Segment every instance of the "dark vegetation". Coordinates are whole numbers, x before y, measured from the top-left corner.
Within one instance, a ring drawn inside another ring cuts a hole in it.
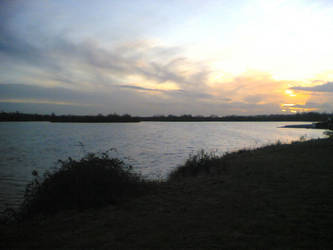
[[[51,117],[51,115],[32,114],[28,114],[17,112],[1,112],[0,115],[0,121],[50,121]]]
[[[255,170],[256,167],[265,167],[263,166],[257,166],[256,163],[260,163],[261,159],[255,158],[260,156],[266,158],[265,161],[270,159],[274,160],[274,154],[285,153],[286,150],[291,149],[300,154],[294,156],[295,158],[291,157],[293,153],[288,153],[284,160],[285,162],[289,156],[290,158],[290,165],[295,166],[296,163],[303,162],[304,159],[294,159],[305,155],[301,152],[303,148],[305,151],[310,149],[319,150],[314,147],[321,146],[319,147],[327,146],[328,148],[333,150],[333,139],[333,135],[331,131],[325,131],[325,133],[328,137],[328,139],[315,139],[308,141],[303,140],[294,142],[290,144],[282,144],[278,141],[277,143],[260,148],[250,149],[244,149],[233,152],[228,152],[221,157],[211,152],[209,153],[202,150],[195,154],[189,156],[184,165],[178,167],[168,176],[168,181],[175,181],[182,180],[185,178],[189,178],[225,174],[228,168],[230,171],[230,165],[234,165],[235,162],[239,163],[242,159],[242,157],[247,157],[251,156],[254,157],[254,161],[248,166],[241,165],[245,167],[246,170]],[[279,162],[272,162],[266,167],[279,166]],[[316,161],[323,163],[324,159],[313,159],[312,164],[316,165]],[[333,166],[333,161],[328,164]],[[235,168],[240,167],[236,163]],[[329,159],[329,157],[325,157],[325,159]],[[296,167],[302,167],[301,165]]]
[[[116,158],[110,158],[106,152],[99,155],[93,154],[88,154],[79,161],[70,158],[64,161],[59,161],[60,166],[51,171],[47,172],[41,177],[35,170],[33,174],[36,178],[27,186],[23,202],[20,213],[21,217],[32,216],[39,213],[52,213],[67,209],[76,209],[80,210],[90,208],[96,208],[112,204],[115,205],[126,199],[148,192],[148,187],[153,183],[144,180],[137,174],[133,173],[131,166],[124,165],[124,162]]]
[[[333,163],[332,159],[333,145],[332,138],[283,144],[279,143],[256,149],[246,149],[229,153],[221,157],[203,151],[191,156],[185,163],[170,174],[168,180],[140,189],[142,182],[134,178],[134,185],[131,190],[145,190],[139,195],[123,192],[121,202],[112,202],[100,202],[100,209],[62,209],[51,216],[44,215],[34,216],[28,216],[21,222],[0,226],[4,233],[0,235],[0,248],[86,248],[121,249],[331,249],[333,245],[332,235],[333,231]],[[87,190],[99,184],[94,183],[87,188],[82,183],[93,183],[87,179],[83,181],[72,178],[68,182],[81,187],[64,188],[66,176],[52,178],[54,185],[61,190],[61,196],[73,188],[79,194],[81,188]],[[62,164],[62,174],[71,172],[73,168],[88,167],[89,156],[79,161],[69,160]],[[103,195],[105,200],[116,189],[124,185],[118,183],[113,185]],[[92,156],[93,168],[99,168],[104,158]],[[105,172],[95,175],[90,170],[82,176],[98,176],[103,183]],[[80,196],[90,204],[89,194]],[[36,205],[44,207],[42,198]],[[38,191],[30,193],[32,198],[37,196]],[[54,204],[63,200],[50,201]],[[125,180],[129,177],[126,171]],[[133,185],[130,181],[127,185]]]
[[[245,116],[234,115],[228,116],[218,116],[214,115],[208,116],[193,116],[189,114],[180,116],[171,115],[165,116],[139,117],[140,120],[145,121],[180,121],[178,122],[191,121],[197,122],[200,121],[307,121],[311,122],[320,121],[327,121],[329,117],[333,117],[333,113],[328,113],[306,112],[308,113],[284,114],[257,115]]]
[[[225,121],[307,121],[311,122],[326,121],[333,116],[333,114],[325,113],[310,112],[306,113],[288,114],[255,115],[251,116],[238,116],[234,115],[228,116],[217,116],[213,115],[209,116],[193,116],[189,114],[180,116],[170,115],[164,116],[164,115],[145,117],[133,117],[127,114],[123,115],[114,114],[104,115],[100,114],[95,116],[81,115],[57,115],[53,114],[49,115],[31,114],[27,114],[16,112],[12,113],[2,112],[0,114],[0,121],[39,121],[62,122],[91,122],[95,123],[114,122],[128,122],[151,121],[181,122],[192,122]]]
[[[180,180],[186,177],[195,177],[200,175],[219,174],[225,169],[225,157],[220,157],[211,152],[211,153],[206,152],[202,150],[195,154],[191,154],[184,164],[184,165],[180,166],[173,171],[169,174],[168,181]]]
[[[53,114],[49,115],[31,114],[26,114],[17,112],[11,113],[2,112],[0,115],[0,122],[3,121],[38,121],[61,122],[71,122],[90,123],[88,122],[94,123],[98,123],[121,122],[121,123],[128,122],[139,122],[140,120],[127,114],[123,115],[114,114],[110,114],[105,116],[101,114],[96,116],[88,115],[57,115]]]

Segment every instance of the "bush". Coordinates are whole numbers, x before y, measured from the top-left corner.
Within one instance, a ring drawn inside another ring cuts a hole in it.
[[[143,192],[149,182],[143,180],[140,176],[132,172],[130,166],[126,166],[121,160],[115,158],[111,158],[105,153],[100,155],[92,154],[87,155],[79,161],[69,158],[64,161],[59,161],[60,166],[52,171],[47,172],[41,178],[35,170],[33,174],[36,178],[27,186],[21,210],[23,214],[47,213],[54,212],[64,209],[83,209],[104,206],[110,204],[116,204],[125,199],[139,194]]]
[[[170,174],[168,178],[169,180],[180,179],[184,177],[194,177],[200,175],[208,174],[212,172],[213,171],[219,172],[223,170],[225,163],[224,159],[223,158],[218,156],[213,153],[208,153],[203,150],[201,150],[195,154],[191,154],[187,160],[186,161],[184,165],[180,166],[177,168],[172,172]]]

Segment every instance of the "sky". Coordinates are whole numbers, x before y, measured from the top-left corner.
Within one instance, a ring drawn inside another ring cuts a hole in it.
[[[80,0],[0,0],[0,111],[10,112],[72,114],[109,114],[113,113],[145,116],[174,114],[213,115],[246,115],[291,113],[315,111],[320,112],[333,112],[333,11],[333,0],[237,0],[233,1],[197,0],[117,0]]]

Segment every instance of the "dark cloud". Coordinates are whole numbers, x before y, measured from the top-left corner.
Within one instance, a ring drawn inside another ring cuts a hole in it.
[[[333,92],[333,82],[327,82],[327,83],[319,85],[318,85],[311,87],[300,87],[302,86],[297,87],[293,87],[290,89],[297,90],[307,91],[318,92]]]
[[[177,90],[167,90],[169,91],[164,91],[165,94],[175,97],[190,99],[194,100],[201,99],[210,99],[215,98],[211,95],[206,93],[203,93],[195,91]]]
[[[136,92],[128,90],[118,90],[110,99],[110,93],[114,90],[104,91],[91,91],[89,92],[57,87],[52,87],[48,88],[44,87],[19,84],[0,84],[0,110],[28,112],[36,112],[39,110],[44,113],[54,112],[78,114],[90,114],[103,113],[107,114],[115,112],[119,113],[144,114],[149,110],[149,106],[145,104],[145,97]],[[33,111],[33,108],[38,106],[38,108]],[[151,98],[151,102],[157,99]]]
[[[48,88],[44,87],[27,85],[21,84],[0,84],[0,99],[42,99],[54,101],[82,101],[83,94],[77,91],[70,90],[65,88],[57,87]]]
[[[91,86],[92,88],[101,86],[108,87],[116,87],[126,89],[152,91],[159,92],[177,98],[211,98],[212,96],[206,93],[205,84],[210,72],[202,65],[195,65],[184,57],[177,55],[181,52],[181,48],[164,47],[153,46],[148,43],[135,43],[130,45],[107,49],[99,45],[96,41],[92,40],[74,43],[61,37],[54,37],[44,44],[38,44],[30,43],[19,36],[2,27],[2,38],[0,44],[0,59],[6,61],[11,60],[6,68],[0,69],[0,72],[7,75],[16,75],[20,70],[19,66],[33,68],[37,69],[35,75],[31,75],[24,84],[36,84],[28,80],[34,78],[38,80],[39,84],[46,82],[50,82],[55,83],[61,86],[80,89],[82,84]],[[162,84],[168,82],[172,82],[181,87],[181,90],[169,91],[150,88],[128,84],[126,78],[130,75],[138,75],[143,80],[142,85],[144,85],[144,81],[152,81],[157,84]],[[188,68],[195,67],[192,72]],[[0,80],[0,82],[5,83],[9,81]]]
[[[147,91],[152,91],[161,92],[161,90],[155,89],[146,88],[133,85],[120,85],[117,87],[121,88],[130,89],[138,90]]]
[[[129,85],[122,88],[116,87],[116,92],[110,97],[109,93],[105,91],[97,92],[86,92],[57,87],[50,88],[18,84],[0,84],[0,110],[9,111],[15,111],[35,113],[49,113],[54,112],[58,114],[93,114],[102,113],[107,114],[116,112],[122,114],[127,113],[135,115],[174,114],[179,115],[189,113],[196,115],[206,115],[215,114],[219,115],[242,114],[249,114],[249,109],[251,114],[264,114],[268,112],[274,113],[279,110],[279,106],[275,104],[267,104],[263,105],[238,102],[229,102],[231,101],[219,97],[218,102],[212,102],[211,96],[205,94],[183,91],[185,90],[167,91],[163,91],[163,94],[168,95],[169,98],[165,99],[153,95],[148,98],[145,94],[135,91],[138,87]],[[61,106],[51,102],[65,102]],[[44,103],[39,103],[38,100],[44,100]],[[13,98],[13,101],[8,100]],[[195,99],[197,101],[190,101]]]
[[[20,103],[6,102],[0,101],[0,113],[1,111],[10,112],[17,112],[15,111],[26,113],[51,114],[49,113],[64,114],[85,114],[94,113],[88,111],[89,107],[85,109],[83,113],[82,111],[82,107],[76,106],[65,105],[47,104],[46,103],[42,105],[37,103]]]
[[[22,61],[29,62],[33,61],[35,63],[38,61],[35,61],[41,57],[41,51],[30,44],[26,41],[22,39],[17,36],[11,31],[4,24],[0,24],[0,55],[4,57],[2,60],[5,60],[14,59],[18,61]]]
[[[207,85],[211,72],[206,63],[194,62],[183,56],[184,50],[179,47],[163,47],[153,45],[146,41],[140,42],[103,45],[95,40],[71,40],[64,34],[50,32],[46,34],[35,29],[28,30],[26,37],[16,30],[10,29],[10,21],[0,23],[0,59],[3,63],[0,72],[3,77],[0,80],[0,99],[5,100],[11,99],[24,101],[30,99],[69,103],[92,107],[99,112],[112,112],[148,115],[153,112],[162,113],[230,114],[275,112],[279,110],[279,106],[271,104],[263,105],[258,104],[264,94],[267,82],[267,77],[260,80],[252,80],[248,77],[238,78],[228,84],[229,90],[225,90],[225,84],[221,84],[221,92],[217,88],[212,90]],[[262,85],[262,96],[248,96],[243,103],[236,103],[232,97],[239,94],[246,97],[258,83]],[[179,89],[175,90],[163,90],[162,85],[166,83],[171,85],[176,84]],[[68,113],[77,112],[77,107],[68,107]],[[52,86],[58,85],[63,87],[40,87],[39,85]],[[25,83],[23,84],[8,84],[8,82]],[[13,103],[5,105],[13,107]],[[133,75],[135,80],[128,77]],[[135,78],[138,75],[138,83]],[[45,103],[40,105],[49,106]],[[87,112],[91,110],[84,108]]]
[[[119,88],[131,89],[135,90],[148,91],[152,91],[162,93],[168,96],[173,97],[189,98],[202,99],[208,99],[213,98],[213,96],[209,94],[192,91],[188,91],[180,89],[178,90],[166,90],[156,89],[146,88],[138,86],[132,85],[118,85]],[[223,100],[229,100],[227,98]]]
[[[297,104],[293,106],[294,108],[309,109],[313,109],[318,110],[331,112],[330,109],[331,111],[333,107],[333,103],[323,102],[325,103],[323,103],[308,102],[304,105]]]
[[[48,100],[67,101],[71,99],[76,102],[85,102],[89,98],[89,102],[96,103],[88,93],[74,90],[88,89],[101,91],[110,98],[117,99],[119,94],[130,103],[134,103],[146,98],[156,98],[143,91],[157,92],[172,99],[181,99],[193,101],[197,101],[214,97],[207,93],[206,83],[210,72],[203,64],[196,64],[190,61],[182,55],[184,51],[182,47],[170,47],[156,46],[146,41],[139,41],[123,43],[103,45],[94,39],[76,40],[71,40],[66,32],[59,31],[55,32],[40,30],[38,26],[24,25],[20,29],[17,25],[15,16],[19,11],[13,11],[12,7],[18,8],[18,4],[11,4],[7,0],[5,6],[0,12],[4,21],[0,23],[0,60],[2,64],[0,73],[3,77],[0,80],[2,92],[0,97],[4,99],[15,98],[43,98]],[[176,84],[181,90],[161,90],[158,84]],[[129,76],[137,77],[141,82],[136,86],[130,83]],[[66,88],[44,88],[31,86],[36,84],[43,85],[61,86]],[[24,85],[5,85],[9,82],[15,82],[24,83]],[[149,82],[154,87],[145,88],[145,82]]]
[[[12,65],[19,65],[23,64],[29,67],[34,67],[43,72],[43,77],[48,78],[44,80],[62,81],[64,85],[80,84],[83,81],[88,82],[93,85],[96,84],[113,85],[120,81],[124,81],[128,75],[137,75],[148,80],[152,80],[159,85],[168,82],[174,82],[187,89],[204,87],[205,83],[210,72],[202,65],[198,67],[192,72],[184,71],[181,67],[193,67],[192,63],[185,58],[177,55],[180,53],[180,48],[164,48],[140,43],[130,46],[111,48],[106,49],[93,40],[86,41],[75,43],[60,37],[39,38],[47,42],[43,44],[30,43],[2,26],[1,31],[2,38],[0,41],[0,58],[4,61],[10,61]],[[82,80],[82,75],[89,76]],[[9,74],[16,74],[13,72],[6,72]]]

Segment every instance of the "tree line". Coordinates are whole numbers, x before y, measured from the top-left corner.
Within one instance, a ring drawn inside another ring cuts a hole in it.
[[[327,113],[311,112],[291,114],[280,114],[258,115],[251,115],[243,116],[239,115],[221,116],[212,115],[208,116],[195,116],[188,114],[178,116],[174,115],[159,115],[143,117],[137,116],[132,116],[128,114],[120,115],[115,113],[107,115],[100,114],[96,115],[55,115],[54,113],[50,114],[31,114],[16,112],[0,112],[0,121],[37,121],[60,122],[90,122],[94,123],[115,122],[129,122],[152,121],[181,122],[220,121],[303,121],[314,122],[327,121],[333,119],[333,113]]]
[[[43,114],[28,114],[17,112],[8,113],[6,112],[0,112],[0,121],[37,121],[60,122],[70,122],[97,123],[120,122],[139,122],[140,120],[127,114],[123,115],[114,114],[104,115],[100,114],[93,116],[95,115],[55,115],[54,113],[50,114],[41,115]]]

